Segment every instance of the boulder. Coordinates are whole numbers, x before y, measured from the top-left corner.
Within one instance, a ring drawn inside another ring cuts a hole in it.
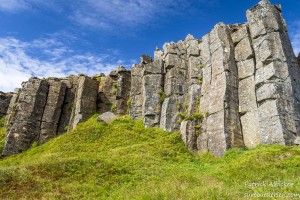
[[[113,112],[106,112],[104,113],[99,116],[98,116],[97,120],[98,122],[102,122],[109,123],[115,120],[117,117]]]

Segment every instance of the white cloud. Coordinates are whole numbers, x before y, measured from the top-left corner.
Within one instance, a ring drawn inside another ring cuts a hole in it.
[[[136,27],[142,25],[147,26],[154,20],[156,20],[168,14],[176,13],[180,9],[182,10],[190,5],[189,1],[177,0],[163,0],[159,1],[155,0],[105,0],[101,1],[95,0],[83,0],[81,4],[75,11],[71,18],[80,24],[100,28],[106,29],[110,29],[124,27]]]
[[[74,53],[74,52],[62,43],[52,38],[48,39],[35,40],[30,42],[23,42],[14,38],[0,38],[0,91],[13,91],[15,88],[20,87],[22,82],[28,80],[28,78],[32,76],[45,77],[64,77],[70,74],[76,74],[83,73],[87,75],[93,75],[99,73],[108,73],[117,67],[117,65],[123,65],[128,66],[132,63],[127,63],[117,60],[114,56],[106,54],[93,55],[89,53],[79,54]],[[30,52],[39,52],[39,56],[34,56],[30,55]],[[42,55],[42,59],[38,57]]]
[[[298,22],[294,22],[291,27],[290,32],[291,41],[294,49],[294,51],[297,57],[300,52],[300,21],[296,21]]]
[[[29,4],[25,3],[27,2],[23,0],[0,0],[0,10],[2,11],[11,12],[15,12],[20,10],[27,9],[29,5]]]

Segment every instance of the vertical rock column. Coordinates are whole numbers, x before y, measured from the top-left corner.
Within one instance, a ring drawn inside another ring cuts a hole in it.
[[[161,115],[160,126],[162,129],[170,132],[180,130],[180,121],[181,117],[177,114],[183,112],[184,95],[187,91],[188,84],[187,81],[187,64],[186,49],[186,45],[184,41],[180,41],[177,43],[166,43],[163,48],[164,50],[164,70],[165,74],[164,83],[163,100]]]
[[[46,103],[49,85],[48,85],[47,81],[35,78],[31,78],[28,82],[24,83],[20,95],[17,110],[16,116],[14,121],[7,135],[4,149],[2,155],[7,156],[19,153],[26,150],[30,147],[33,142],[37,141],[40,134],[40,127],[42,119],[43,113]]]
[[[130,99],[130,103],[129,114],[131,118],[135,120],[140,119],[142,119],[142,115],[143,111],[142,108],[143,106],[142,79],[143,64],[139,64],[137,65],[133,65],[131,71],[131,80]]]
[[[286,26],[281,14],[281,10],[280,6],[273,5],[267,0],[263,0],[257,5],[247,11],[247,15],[256,61],[256,69],[255,78],[256,92],[260,122],[261,140],[262,144],[275,144],[290,145],[294,143],[296,136],[300,134],[299,125],[299,115],[300,109],[299,105],[300,99],[299,70],[288,35]]]
[[[41,144],[42,144],[57,136],[59,120],[62,112],[62,107],[64,102],[66,89],[66,84],[62,82],[58,79],[51,79],[47,82],[49,82],[49,89],[46,106],[45,107],[41,125],[41,133],[38,141],[40,145]]]
[[[66,91],[63,106],[61,115],[59,121],[58,130],[58,134],[66,133],[69,128],[69,124],[71,123],[71,117],[72,111],[74,107],[74,102],[77,89],[78,85],[78,79],[79,77],[71,75],[65,79],[62,79],[61,82],[65,84],[66,84]]]
[[[74,103],[74,107],[72,111],[71,120],[69,127],[69,131],[75,128],[79,122],[85,121],[86,120],[94,114],[96,113],[97,109],[97,98],[98,94],[99,82],[88,77],[84,76],[80,76],[78,82],[78,86]]]
[[[100,113],[104,113],[110,111],[116,111],[116,103],[117,103],[116,99],[118,83],[118,75],[117,71],[113,70],[108,76],[102,76],[101,79],[99,86],[98,101],[98,112]]]
[[[16,90],[12,97],[8,108],[7,113],[5,120],[4,127],[6,127],[8,129],[10,128],[15,119],[15,118],[17,111],[17,104],[19,99],[20,91],[21,91],[20,89],[16,89]]]
[[[219,22],[208,36],[203,37],[202,51],[206,51],[203,55],[204,68],[203,79],[204,77],[201,94],[200,113],[207,117],[203,122],[202,130],[198,138],[198,149],[201,151],[211,151],[217,156],[221,156],[230,148],[243,146],[243,142],[238,112],[238,100],[237,67],[234,58],[234,46],[231,37],[229,27]]]
[[[0,92],[0,118],[1,118],[7,115],[7,113],[9,106],[11,100],[13,95],[12,93],[6,93]]]
[[[162,60],[156,60],[156,61],[145,64],[142,73],[142,92],[143,96],[142,113],[144,123],[146,127],[150,127],[159,126],[160,122],[161,104],[160,96],[162,91],[163,91],[163,65]]]
[[[200,133],[200,127],[201,121],[199,113],[200,100],[201,92],[201,87],[203,79],[203,75],[202,70],[203,66],[200,55],[200,51],[199,46],[201,42],[197,39],[195,39],[192,35],[188,35],[185,40],[187,49],[188,74],[188,80],[187,78],[188,86],[188,90],[185,95],[183,108],[188,120],[186,119],[181,122],[180,130],[181,136],[184,142],[190,150],[197,150],[197,137]],[[198,116],[194,115],[197,114]]]
[[[125,69],[125,67],[121,66],[119,66],[117,70],[118,77],[117,81],[116,92],[116,111],[115,113],[119,115],[123,115],[127,113],[129,108],[128,107],[128,102],[130,94],[131,80],[131,75],[130,71]]]
[[[238,69],[239,89],[238,87],[239,97],[239,110],[244,142],[246,147],[252,148],[261,143],[260,135],[260,129],[255,89],[255,64],[254,53],[252,47],[252,42],[250,37],[249,30],[247,25],[240,25],[238,26],[234,25],[231,27],[232,31],[232,39],[235,46],[235,60],[237,64]]]

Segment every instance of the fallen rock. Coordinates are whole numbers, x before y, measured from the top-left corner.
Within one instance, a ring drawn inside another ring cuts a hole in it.
[[[99,122],[102,122],[109,123],[113,121],[117,118],[115,114],[111,112],[106,112],[102,114],[97,118],[98,123]]]

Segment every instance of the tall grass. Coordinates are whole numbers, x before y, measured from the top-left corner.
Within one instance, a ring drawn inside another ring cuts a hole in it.
[[[168,133],[156,128],[144,128],[141,121],[133,121],[126,117],[122,117],[109,124],[97,123],[95,116],[86,122],[82,123],[73,131],[52,140],[42,146],[34,147],[23,153],[0,160],[0,196],[5,199],[98,199],[242,199],[245,193],[264,193],[268,192],[287,193],[300,193],[300,151],[298,147],[262,146],[252,150],[240,149],[231,150],[222,158],[216,158],[210,154],[195,155],[188,151],[182,142],[178,133]],[[273,181],[288,182],[293,184],[288,187],[252,187],[251,183],[257,183],[261,182],[272,183]]]

